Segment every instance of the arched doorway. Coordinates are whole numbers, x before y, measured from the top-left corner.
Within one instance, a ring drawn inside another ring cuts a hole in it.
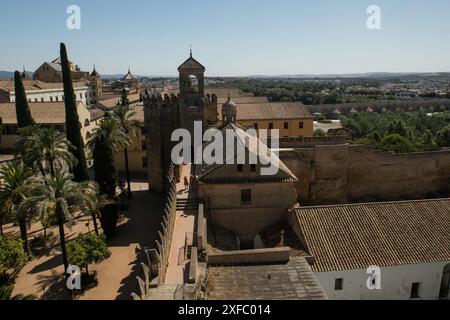
[[[450,264],[449,264],[445,266],[443,271],[441,285],[440,290],[439,299],[445,299],[445,300],[449,298],[450,280]]]
[[[198,93],[199,91],[199,83],[198,78],[194,75],[190,75],[187,80],[186,86],[186,92],[189,93]]]

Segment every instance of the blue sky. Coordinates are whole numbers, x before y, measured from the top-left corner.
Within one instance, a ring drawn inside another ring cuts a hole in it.
[[[348,73],[371,72],[425,72],[450,71],[450,0],[314,0],[136,0],[120,1],[110,0],[2,0],[0,24],[6,46],[0,48],[0,70],[12,70],[26,66],[30,71],[35,69],[43,62],[59,56],[59,42],[65,42],[69,51],[69,58],[88,71],[94,63],[102,74],[124,73],[130,65],[134,73],[148,75],[175,75],[177,66],[188,56],[189,44],[193,47],[194,56],[205,65],[209,76]],[[375,3],[381,8],[382,29],[377,31],[366,29],[367,7]],[[71,3],[81,7],[81,30],[67,30],[66,25],[66,9]]]

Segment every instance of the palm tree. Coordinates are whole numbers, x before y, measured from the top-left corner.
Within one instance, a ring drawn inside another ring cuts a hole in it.
[[[30,253],[27,230],[27,220],[30,220],[31,211],[21,207],[26,198],[26,192],[25,188],[27,184],[27,180],[32,176],[32,171],[18,162],[9,162],[0,166],[0,209],[3,215],[10,216],[14,216],[18,222],[25,252],[29,254]]]
[[[136,112],[131,109],[128,103],[128,99],[122,97],[122,104],[116,106],[112,111],[112,115],[118,122],[120,127],[124,132],[128,134],[133,138],[137,138],[136,130],[139,126],[139,121],[131,119],[136,115]],[[132,198],[130,176],[129,168],[128,149],[128,143],[124,148],[124,155],[126,174],[127,183],[128,191],[128,199]]]
[[[84,182],[82,188],[83,192],[84,200],[81,206],[81,211],[86,214],[91,216],[93,220],[94,227],[96,235],[99,235],[98,227],[97,222],[97,217],[101,217],[101,209],[110,204],[114,204],[114,201],[108,199],[106,195],[99,195],[99,188],[96,183],[88,182]]]
[[[12,297],[13,287],[11,286],[6,286],[6,285],[0,287],[0,300],[35,300],[37,296],[33,295],[27,295],[25,296],[21,294],[13,296]]]
[[[25,200],[22,205],[24,209],[34,208],[35,211],[41,215],[48,212],[54,208],[57,219],[59,230],[60,241],[64,266],[65,271],[68,267],[68,261],[64,228],[64,223],[71,214],[70,206],[81,207],[84,201],[82,185],[73,181],[72,175],[63,170],[56,170],[53,175],[34,177],[28,181],[27,190],[29,195]]]
[[[15,145],[16,149],[21,156],[22,160],[26,166],[34,170],[37,168],[42,175],[45,175],[44,167],[43,167],[41,159],[42,159],[42,155],[36,150],[32,152],[27,150],[27,145],[29,145],[29,141],[34,134],[40,129],[36,126],[29,126],[23,127],[18,129],[18,138]]]
[[[64,134],[51,128],[45,128],[27,127],[20,130],[20,135],[18,140],[17,147],[21,150],[25,162],[32,167],[38,167],[40,172],[44,177],[46,172],[48,172],[53,176],[55,175],[55,169],[66,169],[67,167],[71,167],[76,163],[76,159],[70,151],[74,147],[66,138]]]

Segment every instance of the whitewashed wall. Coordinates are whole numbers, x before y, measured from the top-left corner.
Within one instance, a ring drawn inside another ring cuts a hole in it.
[[[410,299],[411,287],[414,282],[420,282],[420,299],[435,300],[439,298],[439,293],[441,285],[442,275],[445,266],[450,263],[450,262],[444,262],[397,266],[381,268],[381,290],[369,290],[367,287],[367,280],[369,277],[365,269],[329,272],[317,272],[315,273],[323,288],[327,294],[329,299],[346,300],[376,300],[380,299],[393,300],[399,300]],[[343,290],[339,291],[335,291],[335,279],[343,277]]]
[[[63,98],[64,94],[63,88],[59,88],[57,89],[33,90],[27,90],[26,93],[28,100],[33,103],[36,102],[64,102]],[[92,105],[94,99],[94,95],[93,88],[89,86],[74,88],[74,92],[76,97],[76,102],[80,101],[88,106]],[[13,103],[15,102],[15,93],[12,91],[10,94],[10,102]]]

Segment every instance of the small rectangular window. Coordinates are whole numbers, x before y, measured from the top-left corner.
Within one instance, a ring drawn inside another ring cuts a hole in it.
[[[303,129],[304,127],[304,122],[299,122],[299,129]]]
[[[148,162],[147,157],[143,157],[142,160],[142,166],[145,168],[147,168],[148,163],[146,162]]]
[[[253,164],[251,166],[251,172],[256,172],[256,166],[257,165]]]
[[[243,172],[243,165],[242,164],[238,164],[237,167],[238,172]]]
[[[284,129],[289,129],[289,123],[288,122],[284,122]]]
[[[247,190],[241,190],[241,205],[250,205],[252,201],[252,193],[250,189],[245,189]]]
[[[420,291],[421,283],[417,282],[412,284],[410,297],[411,299],[415,299],[420,298]]]
[[[269,130],[272,130],[274,127],[273,123],[271,121],[269,124]]]
[[[335,278],[335,290],[338,291],[343,290],[343,280],[345,279],[341,278],[337,278],[336,280]]]
[[[258,124],[256,123],[253,124],[255,130],[258,130]]]

